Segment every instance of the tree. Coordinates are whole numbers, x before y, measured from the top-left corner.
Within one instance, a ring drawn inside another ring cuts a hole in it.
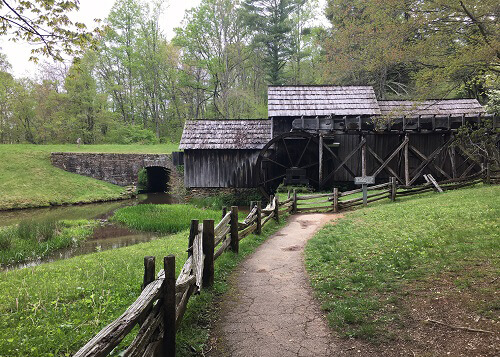
[[[497,1],[489,0],[469,0],[465,1],[439,0],[329,0],[326,13],[333,26],[329,37],[325,39],[324,46],[327,54],[325,64],[326,72],[331,80],[340,84],[370,84],[374,86],[379,97],[383,98],[387,95],[409,95],[413,98],[417,95],[436,97],[471,95],[483,100],[482,78],[490,74],[497,77],[500,70],[499,43],[497,17]]]
[[[67,113],[76,128],[75,137],[81,137],[85,144],[91,144],[95,143],[99,134],[105,132],[106,119],[109,117],[106,106],[106,95],[97,93],[97,86],[96,81],[93,75],[97,60],[95,52],[88,52],[82,59],[74,63],[70,69],[64,85],[67,92]],[[101,124],[101,128],[97,127]]]
[[[72,22],[68,16],[69,12],[79,9],[79,0],[25,0],[21,1],[11,0],[0,0],[0,36],[5,36],[14,41],[24,40],[34,45],[30,59],[37,62],[39,54],[52,57],[57,60],[62,60],[62,53],[70,55],[80,52],[82,48],[92,41],[92,34],[86,30],[86,26],[82,23]]]
[[[293,35],[293,24],[290,19],[297,9],[301,9],[306,0],[247,0],[243,2],[243,8],[241,14],[244,22],[253,36],[253,45],[262,52],[262,56],[266,73],[270,84],[277,85],[284,84],[285,80],[284,67],[296,51],[300,42],[295,39]]]

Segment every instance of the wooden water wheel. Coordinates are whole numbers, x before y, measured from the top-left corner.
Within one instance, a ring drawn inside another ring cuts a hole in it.
[[[319,137],[320,136],[301,131],[299,132],[291,132],[282,134],[274,138],[266,144],[259,154],[256,165],[258,173],[258,186],[263,194],[267,196],[275,192],[278,186],[282,183],[286,185],[293,185],[310,186],[316,189],[320,189],[322,163],[322,154],[321,145],[325,145]]]

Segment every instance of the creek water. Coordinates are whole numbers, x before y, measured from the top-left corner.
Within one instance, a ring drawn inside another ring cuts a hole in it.
[[[80,219],[93,220],[101,220],[101,225],[94,229],[93,235],[76,247],[70,247],[59,250],[45,257],[27,262],[9,265],[1,268],[3,270],[11,270],[34,266],[44,263],[99,251],[118,248],[153,240],[157,236],[153,233],[132,230],[122,226],[108,222],[107,219],[119,208],[132,205],[143,204],[168,204],[179,203],[177,197],[164,193],[150,193],[139,195],[133,199],[112,202],[42,208],[6,211],[0,211],[0,227],[17,224],[25,220],[37,221],[58,220],[76,220]]]

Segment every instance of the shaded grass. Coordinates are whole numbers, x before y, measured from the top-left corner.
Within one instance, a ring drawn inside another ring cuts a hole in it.
[[[431,193],[351,212],[335,224],[326,226],[306,246],[306,265],[314,288],[322,303],[322,307],[328,314],[329,324],[343,335],[361,337],[375,340],[388,337],[387,330],[388,323],[397,321],[402,312],[396,307],[404,297],[398,292],[406,285],[419,280],[426,280],[444,272],[462,272],[466,268],[486,261],[495,267],[495,271],[498,275],[500,239],[499,235],[500,187],[481,186],[438,194]],[[463,279],[473,279],[464,274]]]
[[[58,151],[73,152],[104,152],[127,153],[167,153],[177,149],[177,144],[151,145],[83,145],[79,148],[75,145],[12,145],[2,144],[0,148],[0,210],[18,208],[39,207],[72,203],[80,203],[123,198],[124,188],[87,177],[67,172],[52,166],[50,162],[50,153]]]
[[[7,272],[0,272],[0,356],[69,356],[75,352],[106,325],[118,317],[139,296],[143,273],[143,257],[149,255],[156,256],[157,272],[161,267],[162,258],[169,254],[176,254],[176,274],[178,274],[187,256],[186,251],[189,231],[182,231],[177,234],[152,241],[118,249],[80,256],[65,260],[44,264],[36,267]],[[178,356],[193,356],[192,348],[199,352],[207,341],[209,334],[209,327],[216,315],[214,302],[227,288],[226,279],[239,261],[249,254],[271,234],[278,229],[276,223],[272,222],[265,228],[261,236],[249,236],[240,242],[240,254],[225,253],[216,262],[215,286],[192,299],[178,334]],[[128,336],[124,344],[130,342],[132,336]]]
[[[78,244],[92,234],[96,222],[89,222],[84,220],[78,221],[64,221],[58,222],[49,220],[44,222],[22,221],[18,225],[7,227],[0,227],[0,267],[13,263],[19,263],[44,257],[59,249]]]

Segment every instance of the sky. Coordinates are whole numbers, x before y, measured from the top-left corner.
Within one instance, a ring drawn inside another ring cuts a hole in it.
[[[35,77],[37,72],[37,66],[28,60],[31,54],[30,51],[32,47],[28,44],[20,41],[15,43],[8,41],[4,38],[0,38],[0,44],[1,52],[7,55],[8,60],[12,66],[12,73],[17,77]],[[201,0],[167,0],[163,16],[160,25],[168,40],[173,37],[174,33],[173,29],[180,26],[183,19],[185,11],[199,5]],[[80,0],[80,10],[76,13],[70,13],[70,19],[76,22],[81,22],[85,23],[88,29],[93,29],[95,26],[93,19],[96,18],[105,19],[108,15],[116,0]],[[318,0],[321,8],[325,6],[326,0]],[[40,62],[47,61],[51,61],[41,56]]]

